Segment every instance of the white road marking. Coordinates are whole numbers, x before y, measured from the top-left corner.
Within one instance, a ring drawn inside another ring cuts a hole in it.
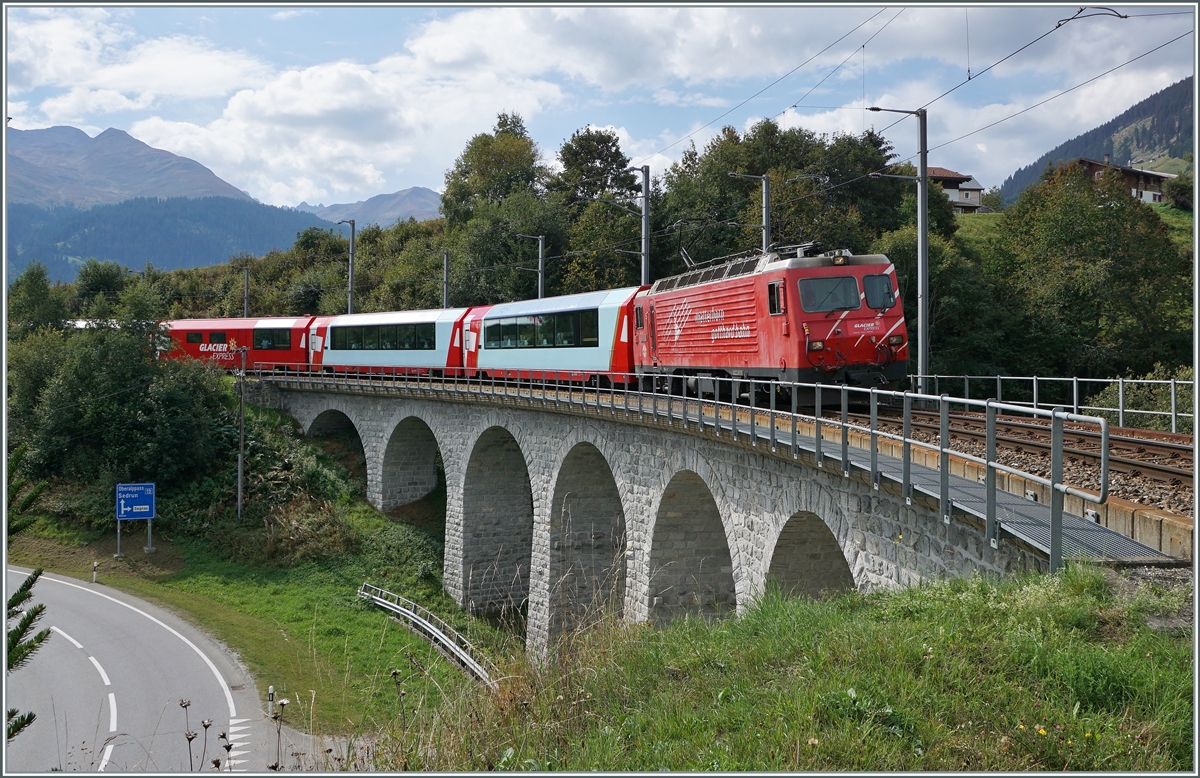
[[[108,695],[110,711],[110,732],[115,732],[117,728],[117,714],[115,697],[115,693],[111,692]]]
[[[177,637],[187,645],[205,662],[216,678],[226,698],[231,718],[236,716],[235,704],[229,687],[219,670],[208,656],[195,644],[176,630],[158,619],[134,606],[92,589],[55,578],[43,576],[40,580],[52,582],[74,588],[107,599],[114,603],[127,608],[141,615],[162,627]],[[17,570],[11,571],[19,574]]]
[[[231,718],[230,723],[231,725],[235,724],[239,724],[249,720],[244,718]]]
[[[70,642],[77,648],[81,649],[83,648],[81,644],[69,635],[56,626],[51,626],[50,629],[55,632],[61,635]]]
[[[111,743],[106,746],[101,763],[97,770],[103,772],[110,759],[114,744]]]
[[[92,656],[87,657],[92,663],[100,674],[105,685],[110,687],[111,683],[106,673],[98,661]]]
[[[246,730],[251,728],[248,726],[230,726],[227,731],[231,734],[236,731]]]

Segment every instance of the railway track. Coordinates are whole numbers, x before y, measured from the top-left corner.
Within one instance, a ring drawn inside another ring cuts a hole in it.
[[[1109,466],[1112,471],[1156,480],[1167,484],[1193,486],[1193,446],[1191,436],[1166,433],[1154,433],[1155,437],[1144,436],[1127,428],[1118,428],[1118,432],[1109,434]],[[1022,453],[1049,453],[1051,446],[1049,425],[1009,417],[998,417],[997,422],[997,446]],[[1064,453],[1087,464],[1100,465],[1100,437],[1098,432],[1075,427],[1064,430]],[[985,424],[982,415],[955,413],[950,416],[950,436],[986,442]],[[936,436],[940,434],[940,419],[937,413],[913,411],[911,428]],[[899,412],[880,409],[881,423],[900,430]],[[869,425],[869,416],[865,414],[849,414],[856,424]],[[832,419],[840,418],[840,414],[833,414]]]

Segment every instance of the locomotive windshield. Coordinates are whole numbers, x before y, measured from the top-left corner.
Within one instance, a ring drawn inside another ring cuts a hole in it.
[[[840,310],[855,310],[860,308],[860,298],[857,283],[853,277],[843,276],[839,277],[827,277],[805,278],[798,281],[802,308],[809,313],[816,313]]]
[[[869,275],[863,277],[863,286],[867,304],[870,308],[878,310],[887,310],[895,305],[895,300],[890,279],[888,275]]]

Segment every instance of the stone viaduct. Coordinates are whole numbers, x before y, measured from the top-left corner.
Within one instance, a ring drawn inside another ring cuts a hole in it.
[[[535,651],[606,609],[616,609],[625,620],[663,622],[685,613],[704,615],[741,612],[774,581],[786,592],[817,595],[826,590],[907,586],[925,578],[1046,568],[1043,556],[1008,539],[992,550],[979,527],[960,520],[944,525],[934,504],[919,496],[909,506],[889,482],[874,490],[867,478],[817,466],[814,459],[728,436],[631,416],[522,407],[487,398],[458,399],[270,389],[263,400],[293,415],[308,435],[320,436],[352,425],[365,447],[368,500],[383,512],[418,499],[437,486],[436,455],[443,461],[447,488],[444,587],[460,605],[480,615],[527,608],[526,644]]]

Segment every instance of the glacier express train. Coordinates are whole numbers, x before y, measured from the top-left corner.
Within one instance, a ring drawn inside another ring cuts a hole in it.
[[[286,370],[295,369],[361,374],[396,373],[543,379],[597,384],[670,379],[695,387],[697,379],[726,377],[883,387],[897,385],[906,375],[908,339],[894,266],[884,255],[854,255],[845,250],[824,252],[814,243],[746,256],[659,280],[651,285],[476,307],[325,316],[177,320],[166,323],[178,355],[208,360],[229,368],[241,367],[237,347],[245,346],[248,369]]]

